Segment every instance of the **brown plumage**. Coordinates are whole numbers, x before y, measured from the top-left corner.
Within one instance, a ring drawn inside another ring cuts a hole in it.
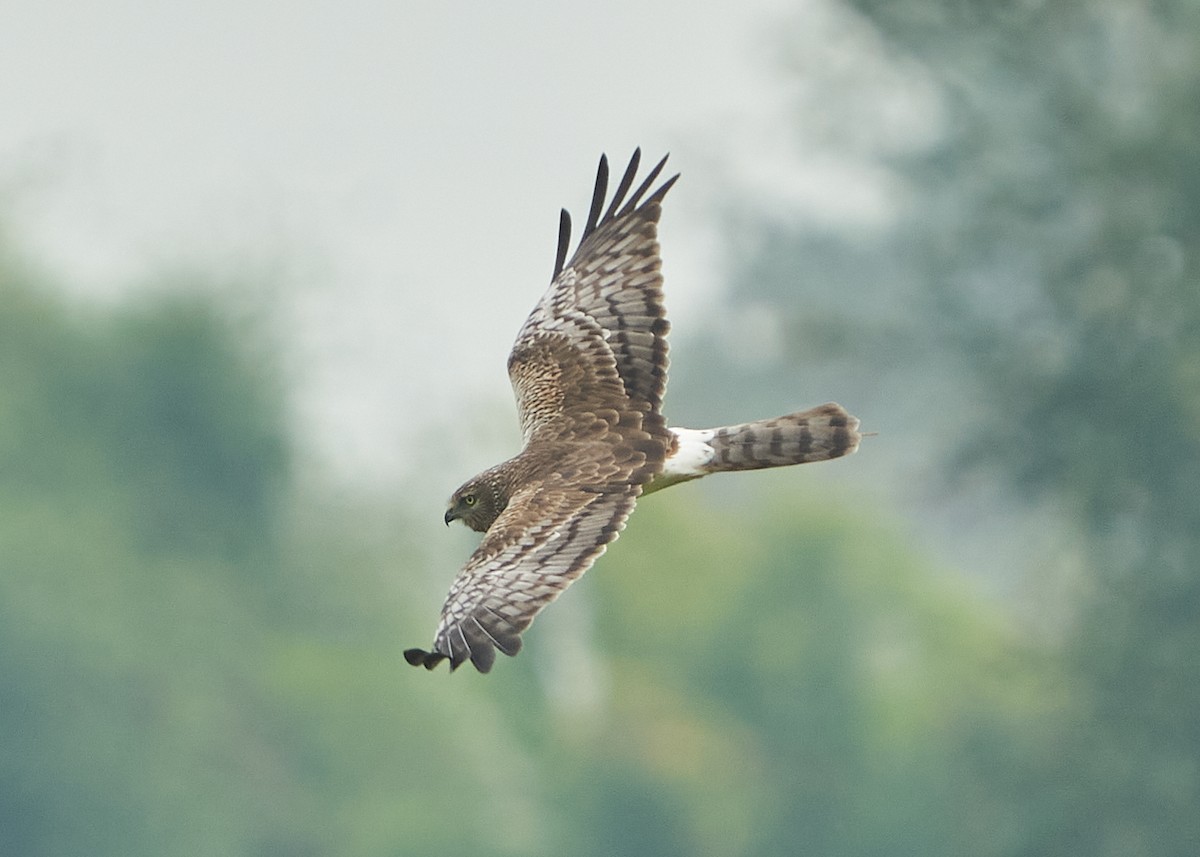
[[[507,363],[525,443],[518,455],[474,477],[452,494],[445,523],[458,519],[485,536],[451,586],[431,651],[408,649],[406,660],[430,669],[449,658],[452,671],[469,659],[481,673],[491,670],[497,649],[510,657],[521,649],[521,634],[543,608],[592,565],[618,535],[640,494],[716,472],[779,466],[840,457],[858,448],[858,421],[835,403],[769,420],[707,430],[668,428],[660,410],[667,379],[667,331],[656,229],[663,199],[679,175],[650,190],[666,163],[664,157],[631,194],[641,154],[636,150],[604,213],[608,164],[601,156],[591,207],[578,249],[567,264],[571,221],[563,209],[553,282],[520,331]]]

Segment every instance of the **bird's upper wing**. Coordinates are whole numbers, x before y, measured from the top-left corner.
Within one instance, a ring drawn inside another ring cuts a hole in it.
[[[643,428],[657,436],[665,435],[666,428],[661,413],[668,363],[666,335],[669,328],[662,299],[661,261],[657,239],[657,223],[661,213],[661,201],[679,176],[671,177],[646,196],[667,161],[664,156],[633,193],[629,194],[641,158],[636,150],[606,210],[608,166],[605,156],[600,161],[592,202],[579,247],[564,266],[571,232],[570,215],[563,209],[553,282],[520,330],[508,363],[525,439],[558,416],[545,399],[541,382],[523,371],[524,356],[546,336],[568,333],[570,344],[581,351],[596,345],[596,337],[611,351],[627,407],[643,415]],[[567,411],[580,404],[586,411],[602,406],[618,406],[606,392],[604,401],[590,401],[591,391],[562,387],[561,409]],[[583,316],[595,324],[582,325],[576,323]],[[573,357],[566,351],[560,356],[567,364]]]
[[[455,580],[443,608],[432,651],[409,649],[404,654],[410,663],[431,669],[448,657],[453,671],[469,658],[480,672],[490,671],[498,649],[511,657],[521,648],[520,634],[530,625],[536,614],[590,567],[622,529],[642,486],[623,480],[622,475],[644,459],[644,453],[629,444],[588,452],[582,448],[560,459],[554,470],[517,492]]]

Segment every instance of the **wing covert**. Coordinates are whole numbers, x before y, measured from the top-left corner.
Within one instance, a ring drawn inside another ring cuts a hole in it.
[[[611,351],[630,408],[643,414],[644,427],[654,435],[666,434],[661,411],[668,361],[666,336],[669,328],[663,303],[661,265],[657,231],[662,199],[679,176],[671,177],[646,196],[667,162],[665,156],[628,198],[640,160],[640,149],[635,151],[608,206],[604,209],[608,177],[607,157],[601,157],[590,210],[578,248],[564,265],[570,242],[571,220],[565,209],[562,213],[554,280],[518,334],[514,354],[540,333],[571,313],[580,314],[594,321],[598,335]],[[526,402],[517,388],[518,403],[523,419]]]

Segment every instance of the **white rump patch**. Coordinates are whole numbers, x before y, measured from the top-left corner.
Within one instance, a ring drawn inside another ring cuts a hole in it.
[[[715,429],[697,430],[684,428],[671,427],[667,429],[677,438],[677,446],[674,452],[666,458],[663,469],[646,487],[642,493],[649,493],[677,483],[701,477],[709,472],[706,468],[714,458],[714,450],[710,443],[715,434]]]

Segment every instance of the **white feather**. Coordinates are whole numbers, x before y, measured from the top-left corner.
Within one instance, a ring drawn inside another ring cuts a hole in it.
[[[700,430],[672,427],[668,430],[675,435],[677,442],[675,450],[666,458],[663,470],[643,489],[643,494],[653,492],[677,483],[701,477],[709,471],[705,468],[713,459],[715,452],[710,443],[716,432],[712,429]]]

